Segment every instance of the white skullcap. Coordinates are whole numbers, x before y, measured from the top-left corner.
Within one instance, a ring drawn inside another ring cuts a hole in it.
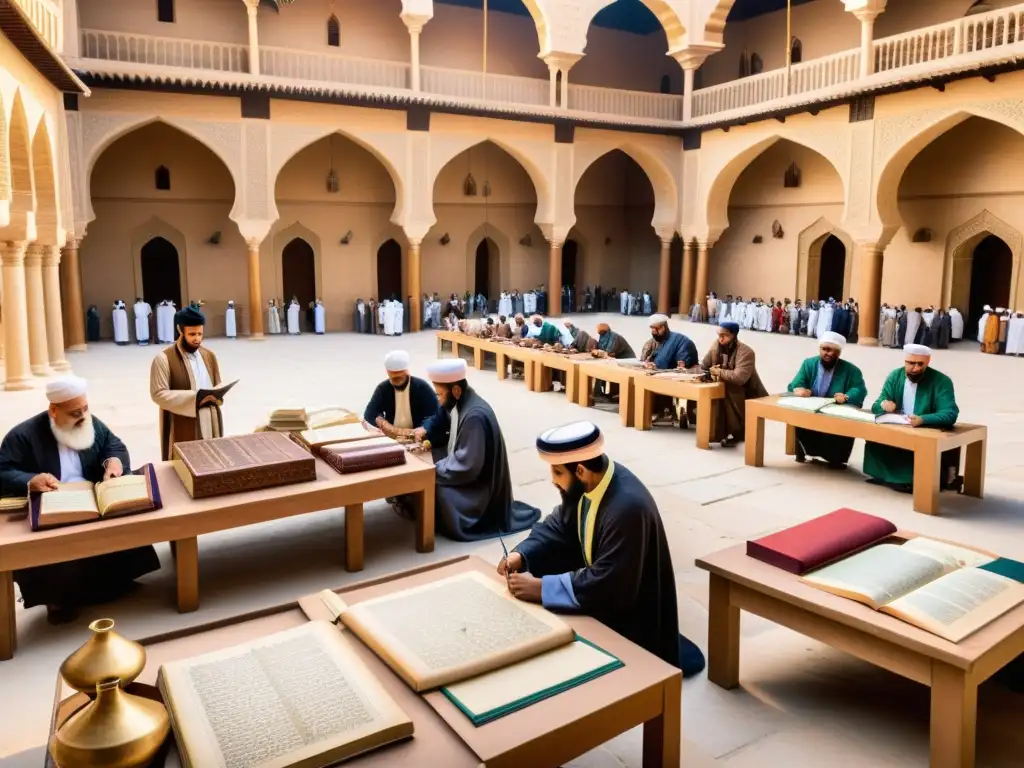
[[[828,332],[824,332],[820,338],[820,345],[824,345],[826,344],[837,347],[842,350],[846,344],[846,340],[840,333],[829,331]]]
[[[651,316],[649,320],[649,324],[650,326],[666,324],[669,322],[669,318],[664,314],[658,313]]]
[[[409,370],[410,364],[410,356],[405,350],[395,350],[388,353],[385,358],[384,363],[385,367],[388,372],[399,372]]]
[[[932,356],[932,349],[924,345],[911,343],[904,346],[904,351],[906,356],[914,355],[930,357]]]
[[[87,384],[85,380],[72,374],[47,382],[45,389],[46,397],[50,403],[61,404],[85,395],[87,391]]]
[[[429,365],[428,364],[427,371],[428,375],[432,382],[440,384],[452,384],[466,379],[467,365],[465,361],[459,358],[437,360]]]
[[[991,312],[992,310],[991,306],[987,304],[983,306],[983,310],[987,312]]]
[[[995,310],[996,313],[1001,313],[1005,312],[1005,309],[1001,307],[997,307]]]

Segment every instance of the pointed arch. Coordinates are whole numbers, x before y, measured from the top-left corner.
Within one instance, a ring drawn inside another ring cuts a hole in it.
[[[944,255],[943,276],[943,295],[942,302],[944,306],[956,306],[966,314],[974,249],[987,235],[993,235],[1001,239],[1010,249],[1012,256],[1012,267],[1009,291],[1009,308],[1017,306],[1022,253],[1024,249],[1024,234],[986,209],[984,209],[969,220],[952,230],[947,237]]]
[[[7,113],[2,90],[0,90],[0,206],[11,201],[11,175]],[[0,227],[5,226],[7,221],[0,220]]]
[[[323,296],[323,250],[321,238],[312,230],[297,220],[274,232],[273,238],[274,272],[275,283],[271,297],[281,296],[286,303],[290,300],[290,296],[284,296],[284,250],[293,240],[300,239],[306,242],[312,250],[314,258],[315,292],[317,296]]]
[[[61,225],[57,189],[56,165],[53,158],[53,147],[45,116],[39,122],[32,144],[32,162],[36,196],[36,204],[35,217],[38,242],[45,245],[62,245],[64,240]]]
[[[476,250],[482,240],[487,239],[492,240],[498,251],[498,274],[490,276],[492,284],[496,283],[500,286],[507,285],[510,280],[509,269],[509,259],[511,255],[511,240],[507,235],[490,222],[485,222],[476,228],[468,237],[466,243],[466,286],[475,286],[475,264]],[[496,297],[486,296],[489,300]]]
[[[849,295],[852,287],[853,241],[851,236],[822,216],[798,235],[798,243],[795,297],[806,303],[817,291],[820,270],[821,250],[824,243],[830,236],[834,236],[842,242],[846,250],[846,257],[844,268],[843,293]]]
[[[11,212],[26,215],[35,211],[35,188],[32,163],[32,145],[30,128],[20,89],[15,94],[12,107],[9,131],[9,155],[11,186]]]
[[[573,188],[573,195],[587,170],[596,162],[611,152],[618,150],[630,157],[644,172],[653,188],[655,205],[652,226],[656,229],[676,229],[678,221],[678,207],[679,195],[675,178],[666,161],[647,148],[627,142],[616,142],[609,145],[589,144],[578,144],[575,155]]]
[[[522,0],[534,22],[537,32],[541,58],[551,52],[552,48],[552,44],[550,26],[547,20],[546,13],[541,2],[537,0]]]
[[[337,15],[331,14],[327,21],[327,45],[331,47],[340,47],[340,25]]]
[[[668,43],[668,49],[669,53],[682,50],[686,47],[687,39],[687,32],[686,25],[674,6],[683,4],[670,2],[666,0],[638,0],[654,15],[665,32]],[[602,10],[616,0],[598,0],[583,9],[578,20],[573,22],[573,26],[583,31],[584,38],[580,50],[586,46],[586,38],[594,18]]]
[[[142,250],[152,239],[161,238],[173,245],[178,255],[179,280],[181,295],[183,303],[190,296],[188,288],[188,272],[187,239],[181,231],[159,217],[154,216],[131,231],[129,239],[130,243],[134,278],[134,289],[133,296],[144,296],[144,285],[142,265]]]

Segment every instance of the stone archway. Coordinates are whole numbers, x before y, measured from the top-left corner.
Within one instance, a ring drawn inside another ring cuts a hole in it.
[[[1007,308],[1017,307],[1022,251],[1024,247],[1024,236],[1021,232],[995,216],[986,209],[976,216],[950,232],[947,238],[944,260],[943,277],[943,306],[956,307],[967,317],[970,307],[971,282],[975,249],[988,235],[994,235],[1006,244],[1012,256]]]
[[[155,236],[140,249],[140,260],[142,280],[142,289],[141,296],[145,302],[155,307],[163,300],[172,300],[177,308],[182,306],[182,294],[179,253],[172,242],[160,236]]]
[[[130,241],[135,287],[134,296],[146,296],[148,301],[153,305],[161,300],[168,299],[176,300],[179,309],[192,299],[198,299],[202,297],[190,297],[188,289],[188,264],[186,238],[182,232],[159,218],[153,217],[149,221],[133,230],[130,236]],[[156,240],[163,240],[173,249],[176,255],[178,296],[161,295],[151,302],[146,294],[147,280],[147,272],[145,261],[146,248]]]
[[[845,249],[845,262],[843,266],[843,275],[841,296],[836,296],[837,299],[849,297],[852,291],[852,272],[854,245],[852,238],[846,233],[822,217],[799,234],[798,240],[796,297],[805,303],[818,297],[821,274],[822,249],[829,237],[836,237]]]

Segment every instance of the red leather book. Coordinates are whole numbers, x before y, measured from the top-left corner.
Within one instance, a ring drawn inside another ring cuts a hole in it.
[[[747,543],[747,555],[789,572],[801,575],[822,565],[884,539],[897,531],[896,526],[888,520],[847,508],[843,508],[809,521]]]
[[[336,450],[337,446],[331,445],[323,446],[320,450],[321,458],[341,474],[347,474],[380,469],[406,464],[406,449],[397,443],[393,445],[375,447],[359,450]]]

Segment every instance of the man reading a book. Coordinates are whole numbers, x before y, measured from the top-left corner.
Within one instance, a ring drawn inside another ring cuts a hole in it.
[[[745,438],[745,401],[768,395],[757,373],[755,352],[750,346],[738,341],[739,326],[736,322],[726,321],[719,324],[717,341],[705,355],[701,363],[702,368],[708,371],[714,379],[725,383],[725,397],[719,401],[713,401],[712,407],[720,407],[719,416],[715,423],[715,433],[711,439],[721,442],[722,447],[731,447]]]
[[[159,421],[161,456],[163,460],[172,460],[174,442],[217,438],[223,436],[222,402],[214,395],[206,395],[200,403],[196,394],[201,390],[211,390],[222,383],[216,354],[201,345],[204,337],[205,315],[190,305],[175,314],[175,324],[178,334],[176,343],[159,353],[151,362],[151,398],[159,409]]]
[[[396,350],[387,354],[384,361],[387,379],[378,385],[364,411],[363,418],[366,423],[385,429],[393,427],[399,430],[413,430],[423,426],[438,410],[437,396],[431,384],[424,380],[410,375],[410,356],[406,351]]]
[[[546,431],[536,440],[540,457],[551,466],[551,477],[563,500],[498,567],[498,573],[507,578],[510,591],[519,599],[541,604],[548,609],[581,612],[593,617],[690,676],[704,669],[704,657],[699,648],[679,633],[675,579],[667,539],[656,502],[641,482],[625,467],[610,460],[604,453],[604,439],[598,427],[591,422],[578,422]]]
[[[651,337],[642,350],[641,357],[645,368],[656,370],[666,370],[679,369],[689,371],[698,370],[699,361],[697,349],[693,341],[683,333],[670,331],[668,315],[658,313],[651,316],[649,322]],[[685,403],[681,409],[677,420],[673,397],[656,393],[653,397],[653,420],[655,424],[677,425],[682,429],[687,429],[689,425],[688,413]]]
[[[921,344],[911,343],[904,346],[905,361],[903,367],[896,369],[889,374],[872,409],[875,415],[901,413],[908,416],[911,428],[928,427],[950,430],[955,424],[959,414],[952,379],[929,366],[933,350]],[[903,493],[913,493],[914,453],[910,451],[874,443],[866,442],[863,469],[869,477],[868,482],[887,486]],[[943,452],[940,463],[940,486],[942,490],[961,490],[964,479],[959,475],[960,448]]]
[[[436,429],[448,431],[447,446],[434,446],[436,485],[435,491],[436,525],[438,532],[455,541],[473,541],[525,530],[541,517],[538,509],[514,500],[507,452],[497,419],[491,407],[468,383],[466,362],[460,358],[436,360],[427,369],[441,407],[440,418],[448,422]],[[426,430],[421,427],[418,437],[426,437]]]
[[[788,391],[799,397],[822,397],[833,398],[837,404],[847,404],[860,408],[866,398],[867,392],[862,373],[858,367],[840,358],[847,339],[840,334],[828,331],[821,336],[818,356],[804,360],[796,376],[788,387]],[[803,463],[807,456],[819,457],[835,468],[845,468],[853,449],[854,438],[832,435],[802,428],[797,428],[796,462]]]
[[[12,428],[0,443],[0,493],[5,496],[25,496],[58,490],[61,483],[105,481],[131,471],[127,447],[98,419],[93,418],[89,410],[86,382],[78,377],[68,376],[48,383],[45,389],[50,408]],[[102,603],[118,598],[131,588],[135,579],[160,567],[154,548],[147,546],[83,559],[15,571],[14,579],[19,585],[25,608],[46,604],[49,622],[56,624],[74,621],[81,606]]]

